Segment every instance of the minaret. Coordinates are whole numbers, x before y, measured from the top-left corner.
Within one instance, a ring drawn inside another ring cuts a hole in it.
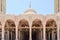
[[[5,15],[6,11],[6,0],[0,0],[0,12],[3,12]]]
[[[31,9],[31,0],[30,1],[29,9],[30,7]]]
[[[60,0],[54,0],[54,13],[56,13],[60,12]]]

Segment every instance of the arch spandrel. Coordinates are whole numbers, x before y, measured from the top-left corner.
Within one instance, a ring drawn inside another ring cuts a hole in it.
[[[53,20],[57,21],[57,17],[54,15],[46,15],[45,18],[46,16],[46,21],[49,19],[55,19]]]
[[[23,19],[24,19],[28,21],[29,21],[29,16],[21,15],[22,16],[18,16],[17,20],[18,18],[18,22]]]
[[[16,16],[10,15],[6,15],[5,18],[5,22],[10,19],[11,21],[12,19],[15,23],[16,19]]]

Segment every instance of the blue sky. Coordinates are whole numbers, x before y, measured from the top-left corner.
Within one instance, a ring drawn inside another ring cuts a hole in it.
[[[6,13],[9,14],[13,14],[18,15],[24,13],[24,11],[25,11],[29,8],[30,0],[6,0]],[[53,14],[54,12],[54,0],[31,0],[31,6],[33,9],[37,11],[37,13],[45,15],[48,14]]]

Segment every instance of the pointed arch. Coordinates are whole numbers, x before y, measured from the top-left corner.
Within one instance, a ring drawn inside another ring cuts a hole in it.
[[[57,40],[57,25],[55,20],[53,19],[48,19],[46,23],[46,39],[49,40],[54,40],[52,39]]]
[[[4,38],[5,36],[5,40],[15,40],[16,36],[16,30],[15,32],[16,28],[15,23],[13,20],[9,19],[7,21],[6,19],[5,25],[4,29],[5,27],[4,31],[5,30],[4,36],[5,34]]]
[[[32,27],[35,27],[33,26],[38,27],[42,27],[43,25],[42,26],[42,21],[38,19],[35,19],[32,23]]]
[[[15,22],[12,20],[8,19],[5,23],[5,27],[15,27]]]
[[[19,21],[19,25],[17,26],[24,27],[29,27],[29,24],[27,20],[25,19],[23,19]]]
[[[25,19],[21,19],[19,22],[18,27],[18,39],[21,40],[23,39],[24,40],[29,40],[29,24],[28,20]],[[20,39],[20,38],[21,38],[22,39]]]
[[[46,27],[57,27],[56,21],[53,19],[48,19],[46,23]]]

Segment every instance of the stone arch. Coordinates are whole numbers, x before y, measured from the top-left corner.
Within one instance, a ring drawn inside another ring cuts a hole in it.
[[[15,40],[16,36],[16,30],[15,32],[16,28],[15,23],[13,20],[9,19],[7,20],[6,20],[4,29],[5,31],[4,35],[5,39],[6,40]]]
[[[22,19],[19,21],[18,28],[18,39],[20,40],[29,40],[29,24],[28,20],[24,19]],[[21,38],[22,39],[20,39],[20,38]]]
[[[42,21],[39,19],[34,19],[32,22],[32,40],[43,40],[43,34],[42,36],[43,32],[43,28]]]
[[[19,25],[17,26],[24,27],[29,27],[29,22],[25,19],[23,19],[19,21]]]
[[[52,27],[57,27],[56,21],[53,19],[48,19],[46,23],[46,27],[51,27],[54,26]]]
[[[42,21],[38,19],[35,19],[32,23],[32,27],[35,27],[33,26],[38,27],[42,27],[43,25],[42,26]]]
[[[45,26],[46,26],[46,39],[49,40],[57,40],[57,25],[55,20],[53,19],[48,19]]]
[[[15,22],[13,20],[9,19],[5,22],[5,27],[9,27],[7,26],[11,27],[15,27]]]

